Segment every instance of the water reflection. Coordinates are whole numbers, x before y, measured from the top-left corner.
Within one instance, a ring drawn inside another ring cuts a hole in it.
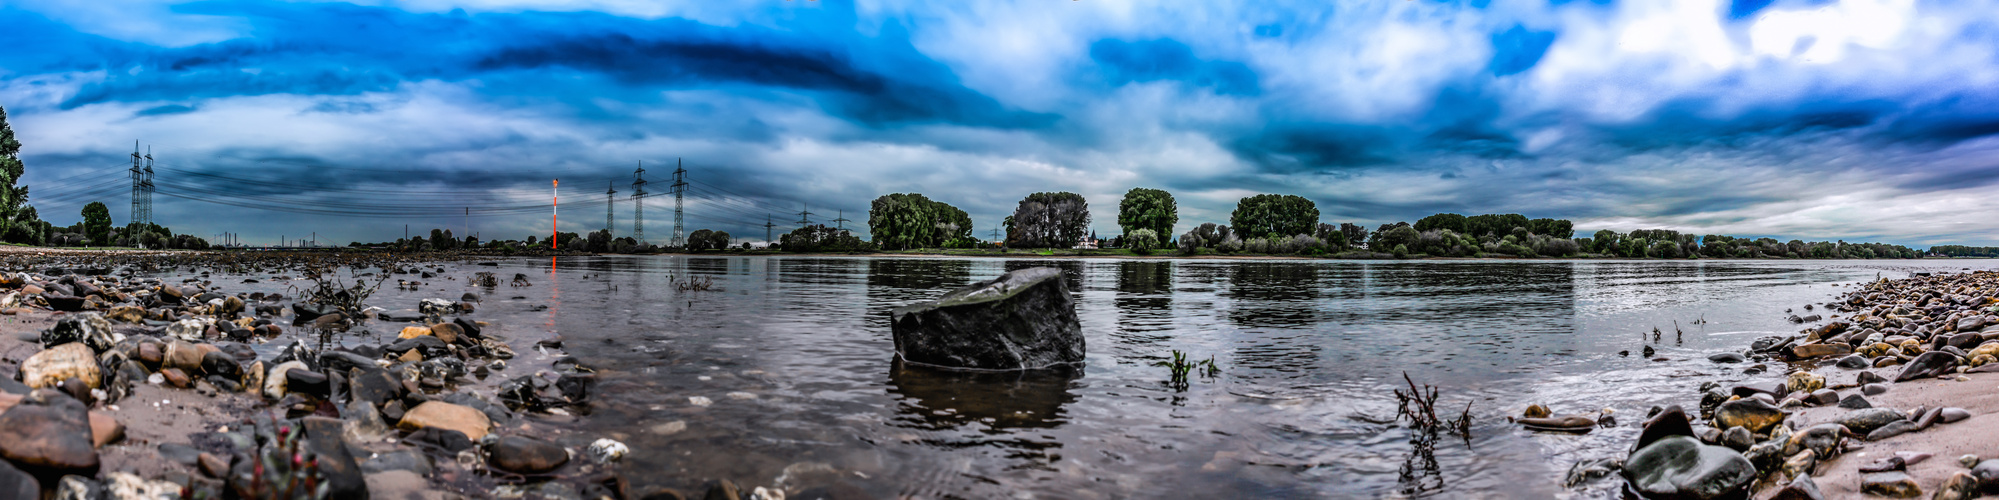
[[[1063,407],[1077,399],[1070,386],[1083,375],[1081,368],[1064,368],[1015,372],[955,371],[907,364],[897,359],[890,364],[889,391],[897,396],[898,421],[910,427],[932,430],[947,430],[978,422],[991,430],[1014,429],[1054,429],[1067,422]]]
[[[1256,262],[1234,266],[1229,278],[1229,293],[1235,304],[1228,313],[1232,323],[1244,328],[1289,328],[1309,325],[1316,322],[1315,318],[1321,308],[1315,303],[1319,296],[1319,266],[1305,266],[1288,263],[1272,263]]]
[[[1054,267],[1061,270],[1069,291],[1073,293],[1079,293],[1084,290],[1085,278],[1085,262],[1077,259],[1067,259],[1063,260],[1007,260],[1004,265],[1004,271],[1009,272],[1021,269],[1040,267]]]

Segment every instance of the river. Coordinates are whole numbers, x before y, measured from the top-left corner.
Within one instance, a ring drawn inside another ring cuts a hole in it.
[[[1568,491],[1560,485],[1564,471],[1577,460],[1624,455],[1649,407],[1671,403],[1694,407],[1703,381],[1777,380],[1784,368],[1749,376],[1743,364],[1711,364],[1706,355],[1739,350],[1755,337],[1800,329],[1785,318],[1838,293],[1843,285],[1919,272],[1996,267],[1991,260],[1861,261],[1552,261],[1065,260],[796,257],[602,256],[499,260],[497,267],[456,265],[418,292],[384,289],[374,302],[395,304],[471,291],[487,296],[479,313],[519,346],[559,334],[568,352],[600,372],[599,392],[587,416],[565,424],[586,435],[617,437],[634,450],[622,466],[636,486],[667,486],[698,494],[702,480],[722,477],[749,486],[822,487],[878,498],[1371,498],[1439,495],[1460,498],[1606,497],[1615,479]],[[1075,294],[1088,346],[1087,366],[1070,373],[967,375],[896,366],[887,311],[1015,268],[1059,266]],[[1475,422],[1471,438],[1424,439],[1392,421],[1404,376],[1436,387],[1453,415],[1468,403]],[[1545,403],[1560,413],[1611,413],[1622,425],[1582,435],[1530,433],[1505,421],[1530,403]],[[1160,362],[1177,350],[1215,362],[1221,373],[1174,388]],[[465,285],[476,270],[499,273],[501,286],[484,290]],[[672,284],[690,277],[714,280],[707,291],[680,291]],[[508,287],[514,273],[525,274],[533,286]]]

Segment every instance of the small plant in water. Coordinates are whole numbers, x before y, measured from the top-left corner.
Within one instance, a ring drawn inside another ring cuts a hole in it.
[[[1189,361],[1186,353],[1176,349],[1172,351],[1172,358],[1167,361],[1156,362],[1153,366],[1162,366],[1170,369],[1170,378],[1167,385],[1179,391],[1184,391],[1189,387],[1188,376],[1198,368],[1202,376],[1206,378],[1212,378],[1218,376],[1220,371],[1212,356],[1208,359],[1203,361]]]
[[[238,496],[244,498],[279,500],[327,499],[330,487],[319,469],[317,457],[303,447],[302,429],[298,427],[280,427],[275,434],[260,433],[266,442],[251,459],[253,463],[249,478],[239,478]]]
[[[1411,420],[1413,427],[1425,433],[1435,433],[1439,431],[1447,431],[1469,441],[1471,417],[1469,411],[1471,405],[1468,401],[1464,412],[1457,418],[1446,422],[1437,415],[1436,406],[1439,391],[1436,387],[1425,384],[1419,389],[1405,371],[1404,376],[1410,390],[1406,393],[1399,389],[1393,390],[1399,405],[1399,418],[1405,417]]]

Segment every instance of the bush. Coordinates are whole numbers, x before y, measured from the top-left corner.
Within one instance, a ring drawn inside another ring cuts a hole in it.
[[[1139,255],[1145,255],[1158,248],[1160,244],[1157,231],[1149,229],[1135,229],[1126,234],[1123,240],[1124,247]]]
[[[1398,259],[1407,258],[1409,255],[1409,251],[1406,245],[1399,245],[1394,246],[1391,253]]]

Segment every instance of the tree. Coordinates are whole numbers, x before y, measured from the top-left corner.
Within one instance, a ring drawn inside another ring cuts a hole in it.
[[[1090,218],[1086,200],[1078,194],[1067,192],[1042,192],[1029,195],[1019,203],[1013,216],[1015,229],[1009,236],[1009,245],[1022,247],[1068,248],[1076,244],[1087,234]]]
[[[1365,245],[1370,233],[1365,227],[1357,224],[1349,223],[1342,223],[1340,226],[1340,231],[1346,238],[1345,246],[1352,248],[1359,248]]]
[[[1440,213],[1420,219],[1413,227],[1420,232],[1425,232],[1433,230],[1446,229],[1461,234],[1468,233],[1468,218],[1460,214],[1448,213]]]
[[[24,172],[24,163],[17,157],[21,146],[7,121],[7,116],[4,107],[0,107],[0,232],[12,233],[12,227],[24,221],[17,216],[28,197],[28,188],[18,184]],[[31,217],[27,221],[38,220]]]
[[[1541,218],[1529,221],[1526,227],[1530,233],[1564,239],[1571,238],[1574,234],[1572,223],[1564,219]]]
[[[720,250],[729,248],[732,237],[730,234],[724,231],[715,231],[709,235],[708,243],[710,247]]]
[[[886,249],[932,248],[944,246],[947,242],[970,239],[974,229],[971,219],[966,212],[948,204],[934,201],[916,193],[894,193],[877,198],[871,205],[869,224],[874,243]]]
[[[84,236],[102,244],[109,241],[112,225],[112,221],[108,207],[103,202],[91,202],[80,211],[83,218]]]
[[[1163,190],[1142,188],[1133,188],[1125,194],[1119,205],[1118,223],[1128,237],[1137,229],[1147,229],[1153,231],[1155,235],[1171,235],[1178,220],[1176,201],[1171,194]]]
[[[1287,237],[1300,234],[1310,235],[1318,222],[1319,213],[1314,203],[1303,197],[1292,195],[1262,194],[1241,199],[1236,209],[1231,213],[1230,224],[1236,234],[1243,238],[1259,238],[1271,236]]]
[[[868,244],[853,236],[850,231],[834,229],[823,225],[808,225],[781,236],[778,243],[781,249],[788,252],[848,252],[868,250]]]
[[[1529,224],[1529,220],[1524,216],[1517,214],[1484,214],[1468,217],[1466,223],[1466,232],[1476,237],[1492,236],[1498,238],[1508,234],[1516,227],[1526,228]]]
[[[714,231],[707,229],[700,229],[694,231],[687,236],[686,245],[686,250],[696,252],[710,248],[711,238]]]

